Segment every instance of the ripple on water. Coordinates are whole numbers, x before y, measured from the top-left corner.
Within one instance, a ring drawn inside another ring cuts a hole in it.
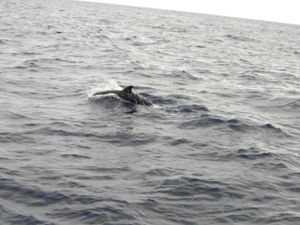
[[[197,118],[192,118],[191,120],[182,122],[179,126],[179,128],[186,129],[194,129],[211,127],[220,126],[218,127],[228,128],[232,130],[237,132],[241,132],[245,133],[253,131],[257,133],[261,133],[262,131],[266,134],[287,137],[290,135],[280,128],[275,127],[273,124],[268,123],[261,125],[255,123],[250,121],[245,121],[237,119],[227,119],[208,114],[204,113],[206,114],[202,114]]]
[[[73,159],[71,158],[76,159],[91,159],[91,157],[79,154],[61,154],[61,157],[66,158],[68,158]]]
[[[231,152],[221,157],[223,158],[219,160],[258,160],[262,160],[267,159],[272,160],[275,156],[273,153],[265,151],[259,149],[254,147],[251,147],[247,149],[239,149],[233,152]]]
[[[46,225],[59,225],[57,224],[41,220],[32,215],[30,215],[27,213],[25,213],[23,214],[14,210],[8,209],[1,205],[0,206],[0,211],[1,221],[2,221],[6,224],[13,224],[28,225],[26,224],[35,225],[41,224]]]
[[[209,111],[207,107],[200,105],[193,104],[189,105],[181,105],[174,107],[169,107],[165,110],[169,113],[187,113],[204,112],[209,112]]]
[[[134,214],[135,213],[130,212],[130,209],[116,206],[113,207],[108,205],[106,206],[86,207],[82,209],[75,209],[67,207],[59,210],[56,210],[52,212],[47,214],[49,216],[53,218],[57,218],[70,221],[79,221],[85,224],[104,224],[109,223],[112,221],[117,224],[138,224],[136,221],[137,219]]]
[[[13,143],[22,144],[28,143],[26,144],[34,143],[34,138],[29,136],[25,134],[19,133],[6,132],[2,132],[1,134],[0,132],[0,141],[2,144],[7,143]]]
[[[17,182],[12,179],[8,179],[0,178],[1,182],[0,183],[0,194],[1,198],[8,199],[12,198],[15,200],[14,201],[22,203],[33,206],[43,206],[53,204],[57,204],[63,202],[69,201],[69,197],[67,195],[63,194],[59,191],[47,191],[35,186],[27,185],[20,183]]]

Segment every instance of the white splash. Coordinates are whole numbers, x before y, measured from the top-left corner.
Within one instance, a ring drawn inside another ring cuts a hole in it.
[[[90,90],[87,94],[90,99],[94,98],[98,98],[100,96],[94,97],[96,96],[92,96],[97,92],[105,91],[110,90],[122,90],[122,89],[115,80],[108,80],[103,82],[99,84],[98,84],[90,89]]]

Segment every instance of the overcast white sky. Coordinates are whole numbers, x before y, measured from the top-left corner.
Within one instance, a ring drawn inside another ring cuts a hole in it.
[[[262,20],[296,24],[300,25],[300,0],[85,0],[83,1],[98,2],[125,5],[138,6],[183,11],[194,12],[217,15],[247,18],[261,20]]]

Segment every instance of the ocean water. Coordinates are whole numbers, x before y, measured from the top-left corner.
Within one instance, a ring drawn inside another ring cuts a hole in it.
[[[115,225],[185,225],[230,224],[253,225],[257,224],[288,225],[300,225],[300,26],[187,13],[63,0],[1,0],[0,5],[0,225],[88,225],[92,224]],[[153,107],[139,106],[126,102],[112,95],[95,98],[91,95],[99,90],[122,89],[128,85],[135,85],[134,91],[154,103]]]

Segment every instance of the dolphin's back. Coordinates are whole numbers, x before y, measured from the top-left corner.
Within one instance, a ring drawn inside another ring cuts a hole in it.
[[[130,102],[142,105],[151,106],[152,104],[152,103],[147,101],[136,94],[132,93],[132,90],[133,86],[129,86],[120,91],[118,90],[112,90],[97,92],[94,94],[93,95],[93,96],[98,95],[112,94],[116,94],[118,96],[122,99],[126,100]]]
[[[121,91],[113,90],[109,90],[107,91],[103,91],[94,93],[93,95],[98,95],[113,94],[117,94]]]

